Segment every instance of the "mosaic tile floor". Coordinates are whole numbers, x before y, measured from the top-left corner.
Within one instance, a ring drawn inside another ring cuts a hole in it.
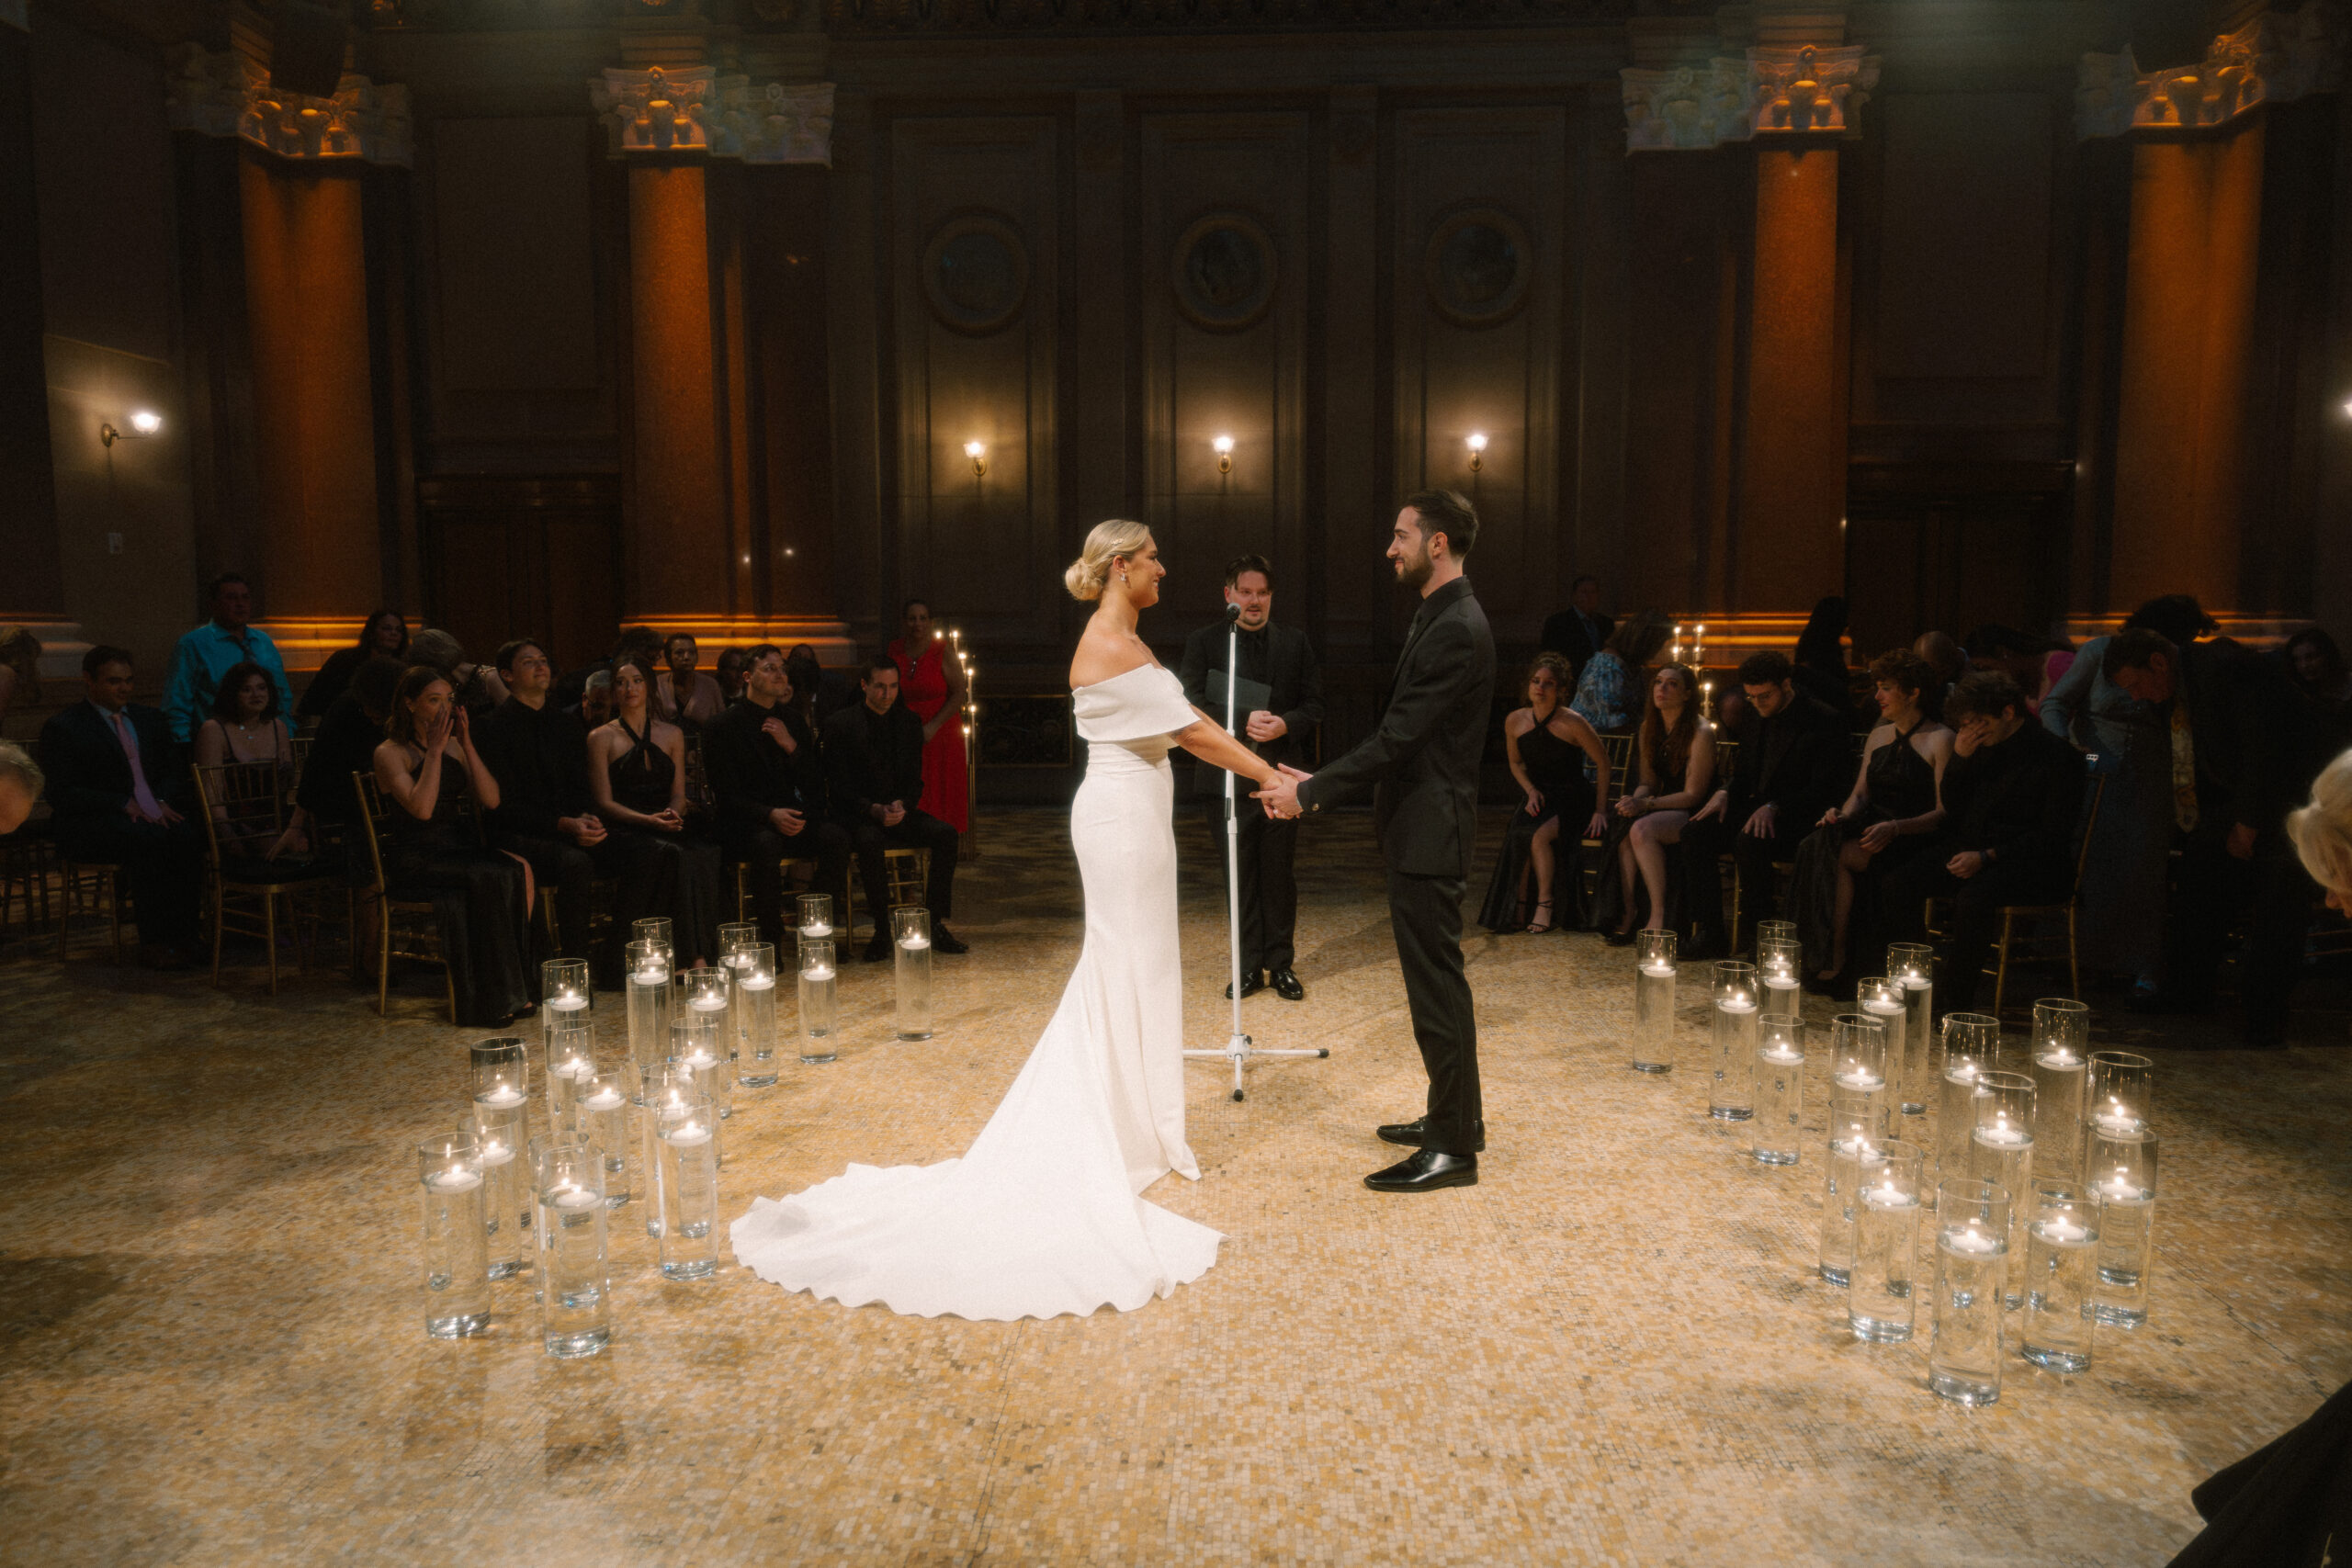
[[[1842,1299],[1811,1278],[1821,1168],[1765,1169],[1707,1117],[1695,1075],[1650,1080],[1624,1068],[1629,964],[1589,935],[1475,940],[1492,1144],[1478,1187],[1410,1200],[1370,1194],[1357,1178],[1388,1159],[1370,1127],[1416,1111],[1419,1089],[1363,817],[1317,823],[1303,852],[1302,1006],[1252,998],[1248,1022],[1261,1044],[1328,1043],[1330,1060],[1261,1066],[1238,1105],[1217,1064],[1194,1065],[1190,1111],[1202,1182],[1163,1181],[1151,1196],[1232,1237],[1208,1277],[1139,1313],[1011,1325],[906,1319],[789,1296],[731,1265],[698,1285],[660,1281],[639,1227],[616,1225],[617,1339],[601,1359],[560,1365],[538,1352],[525,1283],[501,1284],[496,1332],[480,1342],[430,1343],[421,1332],[410,1144],[458,1116],[465,1034],[442,1025],[423,974],[383,1021],[338,978],[309,976],[270,1002],[249,972],[233,987],[18,957],[0,965],[0,1562],[52,1563],[1415,1563],[2160,1564],[2196,1530],[2188,1487],[2306,1414],[2351,1374],[2352,1066],[2341,1016],[2302,1015],[2298,1048],[2264,1055],[2192,1049],[2102,1015],[2099,1040],[2154,1042],[2166,1166],[2150,1325],[2100,1338],[2091,1371],[2065,1381],[2013,1360],[1999,1404],[1964,1412],[1925,1391],[1925,1345],[1866,1347],[1843,1331]],[[888,970],[846,976],[842,1057],[745,1098],[724,1180],[727,1213],[861,1162],[928,1161],[957,1152],[984,1121],[1050,1011],[1075,952],[1077,886],[1057,815],[997,815],[958,894],[972,955],[941,962],[939,1037],[921,1045],[889,1041]],[[1206,833],[1185,818],[1188,1009],[1201,1043],[1222,1041],[1221,908]]]

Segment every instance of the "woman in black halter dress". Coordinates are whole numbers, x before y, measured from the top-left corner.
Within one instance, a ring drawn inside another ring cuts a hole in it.
[[[699,835],[685,822],[684,739],[678,726],[654,718],[650,709],[651,672],[632,658],[623,660],[614,670],[615,718],[590,735],[590,782],[598,812],[609,831],[634,836],[654,844],[671,863],[656,883],[673,889],[668,907],[651,911],[672,919],[675,965],[682,969],[718,961],[717,929],[721,920],[722,860],[718,846]]]
[[[1571,852],[1579,839],[1604,837],[1608,826],[1599,814],[1606,807],[1610,763],[1599,735],[1580,715],[1565,705],[1571,684],[1566,663],[1556,653],[1539,654],[1528,674],[1529,706],[1507,716],[1505,741],[1514,777],[1527,796],[1508,825],[1479,919],[1487,931],[1539,932],[1572,923],[1558,912],[1574,902],[1573,855],[1562,856],[1558,840],[1572,834]],[[1594,783],[1585,777],[1588,758],[1601,782],[1597,804]]]

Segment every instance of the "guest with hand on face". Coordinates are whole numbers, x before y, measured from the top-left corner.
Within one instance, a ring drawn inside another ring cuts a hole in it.
[[[933,949],[952,954],[968,952],[967,945],[947,931],[959,834],[952,826],[920,808],[924,788],[922,721],[899,703],[899,663],[887,653],[869,659],[861,687],[864,701],[831,714],[822,728],[828,799],[835,818],[850,834],[870,911],[876,916],[876,934],[864,954],[869,963],[891,957],[890,901],[885,851],[895,846],[927,850],[929,865],[924,904],[932,914]]]
[[[1526,689],[1529,705],[1507,715],[1504,730],[1509,766],[1524,799],[1508,826],[1479,919],[1487,931],[1541,933],[1565,922],[1555,917],[1560,837],[1569,831],[1587,839],[1603,839],[1608,833],[1610,762],[1597,731],[1565,704],[1569,686],[1567,660],[1549,650],[1538,654],[1528,671]],[[1580,752],[1600,782],[1598,791],[1578,764]]]
[[[706,730],[706,760],[726,850],[745,865],[763,940],[786,952],[784,860],[813,859],[817,863],[815,890],[832,895],[838,910],[847,911],[847,872],[852,849],[849,831],[824,814],[824,771],[816,735],[791,702],[793,693],[781,650],[771,644],[749,649],[744,694]]]
[[[654,884],[669,891],[668,907],[650,910],[671,918],[676,967],[701,967],[716,961],[722,895],[722,860],[718,846],[691,829],[686,818],[684,737],[680,728],[653,715],[654,671],[640,655],[628,655],[617,661],[613,675],[615,717],[589,735],[589,784],[599,820],[610,834],[638,841],[667,863]]]
[[[1686,923],[1687,910],[1678,908],[1668,860],[1668,847],[1679,842],[1691,814],[1708,799],[1714,772],[1713,728],[1700,716],[1698,678],[1688,667],[1671,663],[1657,670],[1651,679],[1649,704],[1636,738],[1637,784],[1617,802],[1596,910],[1596,922],[1609,927],[1609,945],[1631,945],[1636,922],[1646,908],[1644,930],[1675,929]],[[1698,901],[1719,897],[1712,865],[1691,890]]]
[[[265,670],[256,663],[234,665],[220,680],[211,715],[197,733],[193,759],[201,767],[237,765],[271,768],[281,789],[294,783],[295,766],[289,728],[277,711],[277,689]],[[306,816],[298,801],[286,828],[274,832],[233,823],[226,803],[215,804],[211,810],[223,852],[275,860],[285,854],[301,855],[309,851]]]

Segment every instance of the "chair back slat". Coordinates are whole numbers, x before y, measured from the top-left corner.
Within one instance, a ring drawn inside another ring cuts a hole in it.
[[[264,850],[281,834],[286,823],[285,798],[279,788],[278,765],[273,761],[196,764],[192,770],[209,852],[216,869],[224,855],[232,856]]]
[[[387,889],[381,850],[381,839],[389,809],[372,771],[354,771],[352,779],[366,839],[372,881],[365,891],[373,896],[383,896]]]

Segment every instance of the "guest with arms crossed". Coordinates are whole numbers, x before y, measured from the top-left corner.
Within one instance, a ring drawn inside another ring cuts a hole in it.
[[[780,649],[765,644],[748,650],[743,694],[705,730],[706,763],[727,853],[745,863],[762,940],[786,952],[783,861],[810,858],[817,863],[815,890],[834,896],[838,919],[846,919],[846,875],[852,850],[848,829],[825,816],[823,766],[816,736],[791,701],[793,692]]]
[[[1224,601],[1238,610],[1239,724],[1230,733],[1261,758],[1276,765],[1304,766],[1312,757],[1306,743],[1324,715],[1319,666],[1305,630],[1272,621],[1272,567],[1254,553],[1227,563]],[[1295,821],[1271,818],[1245,796],[1235,780],[1238,853],[1242,996],[1271,987],[1283,1000],[1302,1000],[1306,992],[1295,972]],[[1222,621],[1195,629],[1188,637],[1178,674],[1187,701],[1203,713],[1226,718],[1227,622]],[[1194,770],[1195,785],[1222,867],[1226,863],[1226,770],[1203,766]]]
[[[650,707],[655,681],[651,662],[639,653],[620,658],[613,671],[614,717],[589,735],[589,787],[598,818],[608,833],[631,840],[661,863],[651,885],[658,892],[648,910],[671,918],[674,960],[678,968],[701,967],[716,961],[722,897],[722,861],[718,847],[688,826],[685,801],[684,737],[678,726],[655,717]],[[658,894],[667,889],[666,908]]]
[[[861,684],[862,701],[831,714],[822,728],[827,794],[836,821],[850,834],[876,931],[863,956],[870,963],[891,957],[888,883],[885,851],[896,847],[927,850],[929,862],[924,904],[932,915],[933,949],[958,955],[969,948],[948,931],[958,834],[952,826],[920,808],[923,792],[924,734],[922,721],[899,703],[899,664],[885,652],[869,659]]]
[[[1667,854],[1668,846],[1679,843],[1691,813],[1707,800],[1714,772],[1713,728],[1700,714],[1698,680],[1690,668],[1669,663],[1651,677],[1650,701],[1636,738],[1637,784],[1618,801],[1595,914],[1600,923],[1612,926],[1606,940],[1612,947],[1632,944],[1637,919],[1646,911],[1644,930],[1678,929],[1688,921],[1689,911],[1679,908]],[[1683,879],[1695,883],[1684,902],[1721,902],[1712,875]]]
[[[1607,836],[1610,763],[1597,731],[1565,704],[1570,685],[1566,658],[1549,650],[1538,654],[1527,674],[1528,706],[1507,715],[1504,730],[1509,766],[1524,799],[1509,824],[1479,918],[1488,931],[1538,934],[1554,928],[1558,838],[1569,829],[1594,840]],[[1598,795],[1587,771],[1600,780]]]

